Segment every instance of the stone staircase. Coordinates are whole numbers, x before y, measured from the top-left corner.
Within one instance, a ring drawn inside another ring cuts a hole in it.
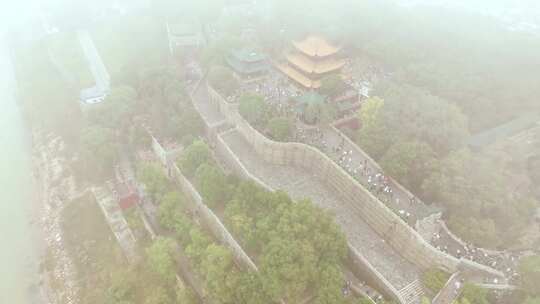
[[[399,293],[404,300],[405,300],[405,304],[419,304],[423,295],[424,295],[424,289],[422,284],[419,279],[417,279],[412,282],[400,290]]]

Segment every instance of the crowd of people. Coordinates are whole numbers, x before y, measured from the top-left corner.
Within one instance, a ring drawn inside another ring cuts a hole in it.
[[[307,129],[298,128],[295,139],[300,142],[317,147],[329,156],[345,171],[389,207],[408,224],[413,228],[419,218],[411,207],[423,203],[414,196],[410,195],[396,195],[391,181],[387,176],[370,166],[370,162],[366,159],[355,163],[354,151],[347,148],[345,139],[341,138],[337,145],[329,145],[323,131],[318,127]],[[478,248],[471,244],[463,245],[448,234],[445,229],[441,229],[441,231],[434,234],[431,241],[432,245],[441,251],[458,258],[465,258],[496,269],[504,273],[511,282],[518,279],[518,270],[519,254],[504,252],[491,252]],[[492,278],[485,283],[503,283],[500,279]]]
[[[365,158],[360,162],[358,155],[352,155],[356,152],[349,147],[345,138],[341,137],[337,144],[331,142],[320,127],[306,126],[297,118],[293,140],[316,147],[331,158],[342,168],[399,216],[405,222],[413,228],[422,215],[414,211],[422,207],[423,203],[413,195],[400,190],[398,195],[395,186],[395,182],[371,164],[371,161]],[[433,235],[431,242],[434,247],[457,258],[465,258],[501,271],[511,280],[515,280],[518,276],[517,267],[520,255],[504,252],[488,252],[469,244],[463,246],[443,229]],[[266,102],[274,108],[280,116],[295,116],[294,108],[288,103],[290,99],[299,95],[299,91],[293,89],[287,81],[278,75],[271,75],[262,81],[247,84],[242,88],[242,92],[254,92],[263,96]],[[499,279],[493,278],[488,283],[502,283]],[[374,71],[374,74],[380,74],[380,71]],[[354,84],[360,85],[360,81]]]

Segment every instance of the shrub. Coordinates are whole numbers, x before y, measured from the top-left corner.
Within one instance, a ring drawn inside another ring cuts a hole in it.
[[[425,271],[422,275],[422,283],[429,289],[434,293],[438,293],[444,286],[448,280],[450,276],[447,272],[436,268],[432,268]]]

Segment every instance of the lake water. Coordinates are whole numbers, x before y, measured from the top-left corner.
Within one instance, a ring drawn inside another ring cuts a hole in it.
[[[37,246],[33,242],[36,229],[31,223],[34,191],[31,167],[31,149],[15,96],[15,81],[8,47],[4,38],[0,32],[0,243],[0,303],[24,304],[34,302],[30,295],[37,293],[36,280],[38,269]]]

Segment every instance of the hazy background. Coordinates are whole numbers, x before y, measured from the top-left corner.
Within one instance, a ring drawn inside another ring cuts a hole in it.
[[[36,267],[35,254],[37,248],[32,241],[31,197],[32,188],[29,184],[31,180],[29,149],[19,110],[12,95],[13,90],[8,48],[5,37],[9,29],[24,30],[30,39],[39,37],[43,32],[41,16],[66,13],[74,10],[79,3],[87,8],[94,6],[110,6],[116,3],[131,3],[131,1],[108,1],[104,0],[92,1],[48,0],[4,0],[0,7],[0,104],[3,108],[0,112],[0,145],[2,149],[0,160],[0,232],[0,239],[4,241],[0,253],[0,303],[30,303],[31,299],[28,294],[36,291],[33,287]],[[427,5],[470,14],[479,14],[493,17],[509,28],[536,34],[540,34],[540,1],[531,0],[396,0],[392,2],[405,6]]]

